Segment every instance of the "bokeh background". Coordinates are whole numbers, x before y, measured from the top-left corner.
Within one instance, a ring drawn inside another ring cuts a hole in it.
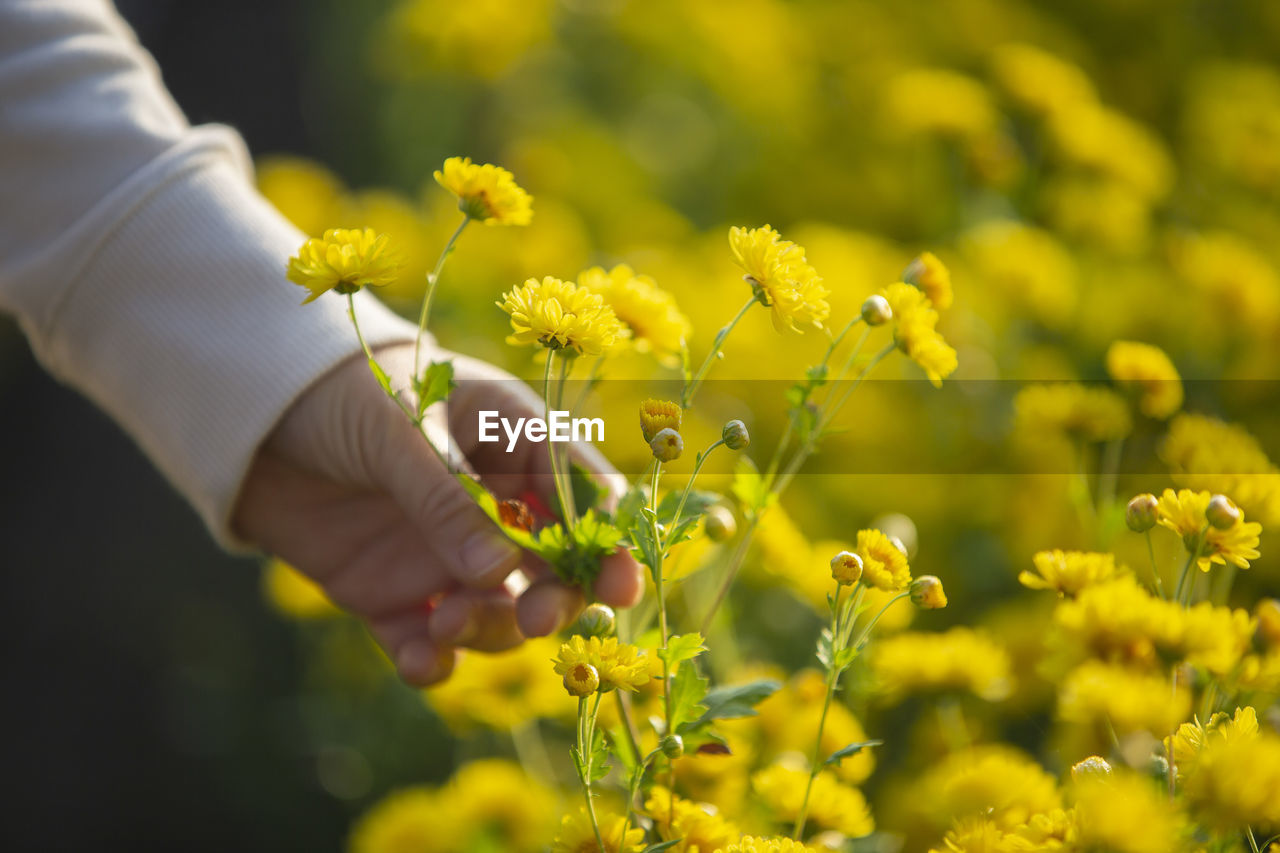
[[[693,322],[696,355],[746,295],[726,252],[725,227],[771,223],[802,244],[832,290],[833,315],[840,323],[922,249],[933,249],[953,270],[957,301],[941,326],[961,359],[954,386],[936,393],[904,359],[886,365],[884,386],[862,389],[825,466],[840,475],[802,477],[785,504],[809,540],[842,539],[887,511],[909,515],[920,535],[915,570],[943,576],[954,605],[927,625],[986,624],[1005,642],[1021,687],[998,708],[977,701],[973,718],[1053,765],[1046,681],[1030,668],[1047,603],[1020,590],[1015,578],[1040,548],[1107,545],[1136,563],[1144,546],[1114,534],[1097,543],[1070,507],[1075,457],[1063,446],[1024,446],[1009,401],[1024,380],[1103,380],[1106,346],[1121,337],[1163,346],[1187,380],[1187,410],[1241,424],[1260,442],[1244,473],[1266,475],[1244,509],[1266,525],[1280,523],[1280,476],[1264,455],[1280,446],[1276,386],[1280,333],[1280,6],[1269,1],[935,0],[905,4],[849,0],[481,0],[465,4],[428,0],[229,0],[216,4],[134,0],[119,4],[193,122],[222,121],[241,129],[259,162],[259,186],[305,232],[364,223],[391,233],[407,252],[410,270],[384,298],[405,311],[458,214],[429,176],[448,155],[504,164],[537,199],[528,229],[471,229],[447,270],[434,325],[443,342],[532,376],[530,355],[503,345],[506,318],[491,302],[516,281],[626,261],[670,290]],[[127,439],[101,415],[39,370],[15,327],[0,325],[0,467],[6,806],[0,841],[9,850],[114,847],[315,851],[340,849],[354,814],[400,783],[443,780],[458,760],[503,746],[453,735],[421,698],[390,678],[358,627],[340,620],[294,624],[266,601],[259,562],[225,557]],[[735,602],[752,631],[744,650],[793,667],[806,661],[817,625],[812,592],[785,559],[811,547],[775,534]],[[760,311],[734,333],[721,376],[789,380],[821,354],[821,338],[777,337]],[[868,790],[884,819],[894,817],[894,768],[923,762],[910,706],[866,714],[891,746]],[[1172,485],[1159,450],[1166,423],[1139,418],[1121,464],[1119,495]],[[779,431],[784,408],[728,384],[695,431],[743,408],[762,448]],[[1262,561],[1240,579],[1240,601],[1277,591],[1277,561],[1264,532]],[[622,358],[611,377],[655,382],[673,375],[643,358]],[[847,453],[875,459],[875,475],[857,476]],[[627,465],[644,449],[620,440],[611,450]]]

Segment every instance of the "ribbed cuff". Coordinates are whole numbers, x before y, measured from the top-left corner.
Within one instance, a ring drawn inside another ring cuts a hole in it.
[[[84,392],[121,424],[172,483],[192,503],[216,539],[229,550],[247,550],[233,535],[228,519],[254,453],[295,398],[315,380],[360,349],[346,313],[346,298],[330,293],[303,307],[305,291],[285,279],[286,261],[306,239],[261,198],[247,180],[237,138],[225,131],[207,130],[141,171],[80,223],[94,238],[72,245],[91,247],[83,257],[62,257],[73,273],[62,298],[23,318],[37,355],[53,373]],[[361,328],[371,346],[414,339],[416,328],[364,292],[355,297]],[[94,218],[111,225],[94,227]]]

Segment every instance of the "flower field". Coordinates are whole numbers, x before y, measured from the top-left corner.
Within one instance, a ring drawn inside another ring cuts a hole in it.
[[[1280,851],[1280,558],[1270,536],[1280,525],[1280,208],[1280,16],[1270,3],[933,1],[911,4],[818,1],[404,0],[315,26],[320,43],[361,34],[350,79],[329,93],[359,118],[376,165],[345,168],[289,155],[260,159],[259,188],[310,237],[288,267],[301,299],[347,299],[357,339],[356,291],[367,288],[450,348],[494,362],[527,382],[547,408],[603,419],[603,449],[626,479],[611,495],[582,473],[567,445],[546,442],[547,485],[538,496],[491,493],[485,478],[458,477],[504,534],[589,598],[603,558],[624,549],[645,568],[646,596],[628,611],[592,604],[563,631],[496,654],[461,653],[448,680],[422,691],[406,687],[363,629],[292,568],[274,559],[263,567],[263,597],[294,625],[306,668],[307,750],[321,755],[320,784],[350,812],[350,853],[861,851]],[[452,363],[415,359],[412,394],[394,388],[369,348],[370,376],[419,428],[451,403]]]

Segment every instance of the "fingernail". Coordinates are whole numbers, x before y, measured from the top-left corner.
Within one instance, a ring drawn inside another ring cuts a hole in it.
[[[472,578],[483,578],[501,569],[514,566],[514,561],[520,551],[514,544],[490,532],[478,532],[465,541],[461,550],[462,562]]]

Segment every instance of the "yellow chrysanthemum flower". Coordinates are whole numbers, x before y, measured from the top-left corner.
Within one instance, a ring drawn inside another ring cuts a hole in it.
[[[1087,75],[1077,66],[1032,45],[1017,43],[1001,45],[994,52],[992,58],[992,72],[997,85],[1007,97],[1024,110],[1041,115],[1050,115],[1062,110],[1065,105],[1096,101],[1096,95],[1092,84]]]
[[[1121,385],[1137,387],[1140,392],[1139,407],[1143,414],[1152,418],[1167,419],[1181,408],[1183,401],[1183,387],[1178,371],[1164,351],[1152,345],[1129,341],[1116,341],[1111,344],[1106,355],[1106,367],[1111,378]]]
[[[932,691],[967,691],[989,701],[998,701],[1008,697],[1012,687],[1011,662],[1004,648],[984,635],[969,628],[958,627],[942,633],[907,632],[878,640],[871,648],[869,665],[887,701],[897,701],[906,693]]]
[[[1280,798],[1276,795],[1280,788],[1280,738],[1270,731],[1232,737],[1210,738],[1197,756],[1187,775],[1184,787],[1187,798],[1197,807],[1196,812],[1210,825],[1223,830],[1238,830],[1250,826],[1262,828],[1270,832],[1280,828]]]
[[[862,581],[867,585],[888,591],[899,591],[907,588],[911,581],[910,567],[906,556],[896,543],[882,532],[875,529],[858,530],[854,551],[863,561]]]
[[[1160,736],[1174,729],[1189,713],[1191,699],[1185,684],[1178,683],[1176,691],[1169,679],[1124,666],[1088,660],[1065,677],[1059,691],[1059,716],[1068,722],[1092,724],[1108,723],[1121,734],[1145,731]]]
[[[540,281],[532,278],[504,294],[502,302],[496,303],[509,315],[514,333],[506,340],[513,345],[537,344],[552,350],[569,349],[584,355],[600,355],[608,351],[623,334],[623,329],[611,308],[605,304],[601,296],[577,285],[548,276]]]
[[[564,816],[552,846],[551,853],[598,853],[600,848],[586,808],[580,808],[575,812]],[[600,831],[606,853],[638,853],[645,848],[643,828],[634,826],[628,827],[625,819],[621,816],[598,814]]]
[[[273,608],[282,615],[299,620],[321,619],[339,615],[343,612],[334,605],[319,585],[280,559],[272,558],[263,569],[262,586],[264,595]]]
[[[682,421],[682,408],[675,402],[650,398],[641,402],[639,409],[640,424],[643,437],[646,443],[651,442],[656,435],[664,429],[670,429],[679,433]]]
[[[1249,560],[1259,558],[1257,547],[1262,526],[1255,522],[1244,522],[1243,515],[1230,527],[1225,530],[1209,525],[1205,514],[1213,495],[1206,491],[1196,492],[1186,489],[1177,490],[1166,489],[1158,500],[1158,523],[1179,535],[1189,553],[1196,553],[1196,562],[1201,571],[1208,572],[1213,562],[1224,566],[1228,562],[1242,569],[1249,569]]]
[[[636,274],[628,265],[621,264],[608,271],[598,266],[583,271],[578,278],[579,285],[602,296],[629,333],[629,339],[639,352],[651,352],[659,361],[668,366],[678,365],[691,329],[690,321],[679,309],[672,294],[660,288],[650,276]]]
[[[564,677],[583,664],[594,668],[599,677],[599,688],[603,693],[615,689],[635,691],[650,681],[648,661],[634,645],[621,643],[615,638],[583,637],[576,634],[560,647],[555,663],[555,672]]]
[[[1107,553],[1052,550],[1036,553],[1032,559],[1037,573],[1022,571],[1017,578],[1021,584],[1031,589],[1053,590],[1062,596],[1073,597],[1085,588],[1128,573],[1127,569],[1116,564],[1114,555]]]
[[[1231,716],[1224,712],[1215,713],[1205,725],[1197,719],[1180,725],[1174,735],[1165,739],[1166,748],[1171,751],[1176,771],[1180,778],[1192,772],[1202,750],[1219,739],[1226,741],[1250,740],[1256,737],[1259,732],[1256,711],[1251,705],[1236,709]]]
[[[940,830],[958,819],[983,818],[1001,831],[1010,831],[1025,824],[1032,815],[1052,812],[1063,807],[1056,779],[1029,757],[1015,748],[1001,744],[973,746],[951,753],[932,765],[913,785],[908,818],[931,824]]]
[[[779,331],[801,331],[800,326],[821,327],[831,311],[826,299],[829,292],[816,272],[807,262],[803,248],[790,241],[782,240],[778,232],[767,225],[754,229],[730,227],[729,241],[735,262],[742,270],[761,304],[770,308],[774,327]]]
[[[459,849],[464,831],[449,812],[447,799],[434,790],[424,787],[415,787],[392,793],[376,804],[357,821],[352,831],[348,847],[349,853],[447,853]]]
[[[307,289],[310,294],[302,303],[307,304],[331,289],[343,294],[351,294],[366,286],[383,286],[394,282],[400,267],[400,261],[391,250],[388,237],[376,233],[372,228],[359,229],[330,229],[320,238],[309,239],[289,261],[287,276],[289,280]]]
[[[1104,442],[1126,437],[1133,427],[1125,401],[1111,390],[1085,386],[1072,382],[1031,385],[1019,391],[1014,400],[1015,420],[1018,429],[1032,436],[1060,434],[1065,437],[1086,442]]]
[[[723,849],[717,853],[817,853],[814,849],[802,843],[789,838],[776,837],[772,838],[745,836],[736,842]]]
[[[485,842],[505,851],[544,851],[554,836],[558,799],[555,793],[530,776],[515,762],[499,759],[481,759],[462,765],[441,792],[445,808],[443,820],[453,824],[466,834],[466,841],[450,850],[472,850]]]
[[[531,638],[513,649],[494,654],[464,654],[448,680],[422,693],[424,699],[455,732],[466,734],[480,726],[504,733],[532,720],[564,716],[567,710],[561,681],[546,669],[545,662],[559,649],[559,642],[552,638]]]
[[[780,757],[788,753],[804,753],[813,749],[814,732],[818,730],[826,687],[825,675],[816,669],[806,669],[797,673],[778,690],[757,706],[758,715],[752,719],[758,735],[761,757],[766,760]],[[827,756],[851,743],[863,742],[868,739],[865,729],[851,710],[843,703],[834,703],[829,706],[818,751]],[[857,785],[869,778],[875,767],[875,749],[863,749],[832,768],[839,779],[848,784]]]
[[[663,840],[679,840],[669,849],[675,853],[702,853],[721,849],[736,841],[742,835],[736,826],[721,816],[713,805],[689,801],[674,795],[662,786],[654,786],[644,804],[645,813],[653,819],[654,826]]]
[[[937,310],[942,311],[950,307],[953,301],[951,278],[949,270],[932,252],[925,251],[911,261],[902,274],[902,280],[919,288]]]
[[[951,374],[958,365],[956,352],[935,329],[939,316],[924,291],[904,282],[896,282],[880,291],[893,311],[894,337],[897,347],[921,367],[935,387],[940,387],[942,379]]]
[[[865,836],[874,831],[874,822],[867,802],[859,789],[842,784],[830,771],[822,771],[815,778],[809,795],[808,818],[812,826],[835,831],[852,838]],[[752,775],[753,789],[780,822],[794,822],[798,817],[808,780],[808,771],[776,764]]]
[[[515,182],[512,174],[505,169],[491,164],[474,164],[468,157],[451,157],[446,160],[441,171],[436,171],[433,176],[439,184],[457,197],[459,209],[468,216],[490,225],[528,225],[532,218],[532,197]]]
[[[1280,524],[1280,468],[1273,464],[1255,437],[1242,427],[1204,415],[1183,413],[1174,418],[1159,448],[1159,456],[1170,468],[1174,482],[1182,487],[1231,495],[1239,505],[1265,525]]]
[[[1092,777],[1075,784],[1075,810],[1080,850],[1111,850],[1117,853],[1164,853],[1186,849],[1182,844],[1183,822],[1177,810],[1160,784],[1146,777],[1126,772],[1119,772],[1103,777]]]

